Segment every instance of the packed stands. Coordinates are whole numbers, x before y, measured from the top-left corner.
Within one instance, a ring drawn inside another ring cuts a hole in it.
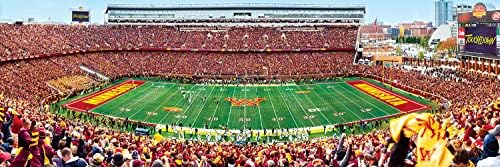
[[[53,80],[51,80],[47,81],[48,86],[58,91],[60,95],[70,95],[74,92],[80,92],[84,90],[87,90],[94,87],[98,86],[98,82],[93,79],[89,76],[85,75],[75,75],[71,76],[64,76],[60,78]]]
[[[83,76],[87,74],[78,68],[83,65],[114,79],[124,76],[164,76],[182,75],[199,77],[257,75],[290,78],[307,77],[320,79],[329,76],[359,76],[391,78],[395,83],[416,89],[418,93],[427,92],[441,98],[432,99],[451,107],[435,114],[436,119],[441,121],[451,117],[451,122],[446,126],[455,128],[458,133],[448,133],[449,148],[455,156],[454,163],[463,165],[492,163],[498,155],[498,140],[500,132],[500,113],[487,106],[500,96],[500,82],[467,72],[441,72],[439,76],[415,71],[407,71],[397,67],[389,68],[375,66],[353,65],[353,51],[321,52],[228,52],[160,51],[153,52],[141,51],[113,51],[106,52],[80,53],[42,58],[1,62],[0,109],[3,113],[2,138],[0,161],[4,166],[24,166],[31,156],[30,166],[41,166],[46,163],[63,166],[63,160],[67,165],[80,166],[119,166],[146,167],[175,166],[249,166],[253,167],[296,166],[412,166],[417,162],[413,138],[408,145],[412,146],[405,153],[394,150],[389,131],[384,129],[364,134],[355,134],[275,144],[262,143],[243,145],[227,141],[211,142],[164,138],[157,136],[137,136],[124,130],[124,127],[135,127],[143,125],[113,118],[62,111],[49,111],[50,107],[44,106],[42,102],[49,102],[46,98],[59,92],[46,84],[70,76]],[[15,57],[38,54],[57,53],[71,50],[134,47],[220,48],[224,46],[237,49],[266,47],[275,48],[354,47],[354,27],[337,27],[314,31],[280,31],[267,28],[257,29],[234,28],[225,32],[180,32],[176,28],[156,26],[121,26],[117,27],[101,26],[33,25],[25,26],[0,25],[1,52],[2,57]],[[70,83],[71,87],[88,88],[77,83]],[[345,125],[342,129],[355,129],[357,125]],[[79,77],[86,83],[93,83],[89,78]],[[382,121],[368,122],[377,127]],[[61,81],[62,86],[68,82]]]
[[[322,28],[314,27],[298,28],[294,29],[266,28],[262,27],[213,29],[214,28],[205,28],[187,29],[176,27],[159,26],[153,25],[129,26],[85,25],[87,26],[73,25],[46,25],[42,24],[22,25],[0,24],[0,40],[5,42],[0,43],[0,56],[6,58],[14,58],[44,54],[59,53],[80,50],[116,50],[119,48],[164,48],[203,49],[214,49],[218,50],[225,49],[255,50],[266,49],[301,49],[322,48],[353,49],[355,43],[357,30],[357,26],[342,26]]]

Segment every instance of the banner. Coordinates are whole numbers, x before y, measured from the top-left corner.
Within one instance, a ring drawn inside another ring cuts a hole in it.
[[[495,26],[490,26],[483,24],[476,24],[476,26],[466,27],[465,28],[465,43],[464,50],[467,52],[481,53],[491,55],[496,55],[497,53],[496,44],[497,46],[497,38],[496,32],[497,27]]]
[[[390,121],[390,130],[392,139],[397,143],[399,142],[401,137],[411,138],[416,136],[416,152],[417,162],[416,167],[450,166],[453,159],[453,155],[447,148],[448,139],[446,135],[447,125],[450,119],[446,119],[442,124],[433,118],[433,115],[428,113],[417,114],[413,113]]]
[[[90,18],[89,11],[72,11],[72,22],[89,22]]]

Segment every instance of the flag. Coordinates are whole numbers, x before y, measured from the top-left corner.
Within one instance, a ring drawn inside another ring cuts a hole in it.
[[[426,113],[418,114],[414,113],[412,114],[406,115],[398,119],[391,120],[390,127],[391,137],[396,143],[400,141],[400,137],[405,138],[411,138],[413,135],[417,135],[416,138],[417,167],[438,166],[450,166],[453,159],[453,155],[446,147],[448,140],[446,136],[446,125],[450,119],[445,120],[443,124],[440,123],[434,119],[432,114]],[[403,153],[393,152],[396,154],[401,154]]]

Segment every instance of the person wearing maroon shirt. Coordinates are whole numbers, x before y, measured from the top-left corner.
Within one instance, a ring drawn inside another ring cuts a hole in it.
[[[20,130],[18,134],[18,145],[21,150],[20,150],[19,154],[17,154],[13,161],[12,160],[11,166],[21,167],[26,166],[29,160],[30,150],[30,144],[32,139],[30,134],[29,129],[31,125],[31,121],[25,118],[21,121],[23,122],[23,126]]]

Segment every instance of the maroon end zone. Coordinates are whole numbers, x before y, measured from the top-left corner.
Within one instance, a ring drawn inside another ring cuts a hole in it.
[[[144,84],[145,83],[144,81],[136,80],[129,80],[119,84],[100,91],[73,101],[65,105],[64,106],[69,109],[82,112],[86,112],[99,106],[117,97],[126,93],[134,88],[135,88]]]
[[[373,84],[366,81],[361,80],[358,80],[354,81],[348,81],[347,83],[353,87],[367,94],[376,99],[385,103],[386,104],[395,108],[401,112],[406,113],[415,112],[431,108],[430,106],[419,103],[405,97],[392,92]]]

